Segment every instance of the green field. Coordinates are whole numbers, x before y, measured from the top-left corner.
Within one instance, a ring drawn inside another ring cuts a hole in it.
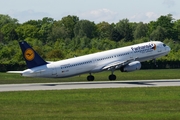
[[[0,119],[3,120],[44,120],[48,119],[67,120],[71,119],[84,120],[179,120],[180,116],[180,87],[159,87],[149,88],[127,88],[105,89],[87,89],[71,90],[49,91],[13,92],[4,92],[0,93]]]
[[[117,80],[143,80],[160,79],[180,79],[180,69],[158,69],[154,70],[142,70],[131,72],[126,73],[118,71],[118,70],[113,73],[117,76]],[[72,82],[87,81],[86,78],[88,74],[85,74],[78,76],[67,78],[31,78],[23,77],[18,74],[14,74],[0,73],[0,84],[25,83],[39,83],[56,82]],[[108,78],[108,77],[111,73],[110,71],[106,71],[104,72],[93,74],[95,77],[95,81],[109,81]]]
[[[125,88],[103,89],[81,89],[77,90],[37,91],[11,92],[0,92],[0,120],[45,120],[50,119],[67,120],[71,119],[90,120],[150,120],[179,120],[180,116],[180,87],[146,87],[144,88]],[[114,72],[117,76],[118,80],[130,80],[165,79],[180,79],[180,69],[170,69],[168,70],[141,70],[133,72],[127,73],[122,73],[118,71]],[[0,84],[21,83],[38,83],[47,82],[82,81],[86,81],[87,74],[68,78],[56,79],[33,78],[29,78],[23,77],[17,74],[0,73]],[[96,77],[96,81],[103,81],[108,80],[107,78],[110,72],[101,72],[93,75]]]

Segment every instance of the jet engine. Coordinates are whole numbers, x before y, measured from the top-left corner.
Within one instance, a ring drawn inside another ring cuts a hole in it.
[[[141,63],[139,61],[136,61],[132,62],[124,66],[123,66],[120,68],[121,72],[129,72],[133,71],[138,70],[141,68]]]

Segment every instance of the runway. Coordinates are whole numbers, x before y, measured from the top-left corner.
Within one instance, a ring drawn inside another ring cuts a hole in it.
[[[104,88],[118,88],[135,87],[154,87],[171,86],[180,86],[180,79],[172,80],[168,79],[168,80],[163,79],[165,80],[141,80],[123,81],[102,81],[84,82],[68,82],[50,83],[41,83],[23,84],[6,84],[0,85],[0,92],[15,91],[27,91],[44,90],[60,90],[77,89],[87,89]]]

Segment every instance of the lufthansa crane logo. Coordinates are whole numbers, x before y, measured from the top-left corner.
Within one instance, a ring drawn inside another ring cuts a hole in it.
[[[152,47],[152,49],[156,50],[156,44],[153,44]]]
[[[35,56],[34,51],[31,49],[30,48],[26,49],[26,51],[24,53],[25,59],[29,61],[33,60]]]

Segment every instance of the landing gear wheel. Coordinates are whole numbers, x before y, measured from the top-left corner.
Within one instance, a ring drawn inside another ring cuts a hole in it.
[[[154,61],[154,68],[158,68],[158,65],[156,63],[156,59],[152,60]]]
[[[116,75],[112,75],[114,74],[110,75],[109,76],[109,80],[112,80],[110,81],[115,80],[116,80]]]
[[[93,75],[89,75],[88,77],[87,75],[87,80],[90,81],[94,81],[94,76]]]

